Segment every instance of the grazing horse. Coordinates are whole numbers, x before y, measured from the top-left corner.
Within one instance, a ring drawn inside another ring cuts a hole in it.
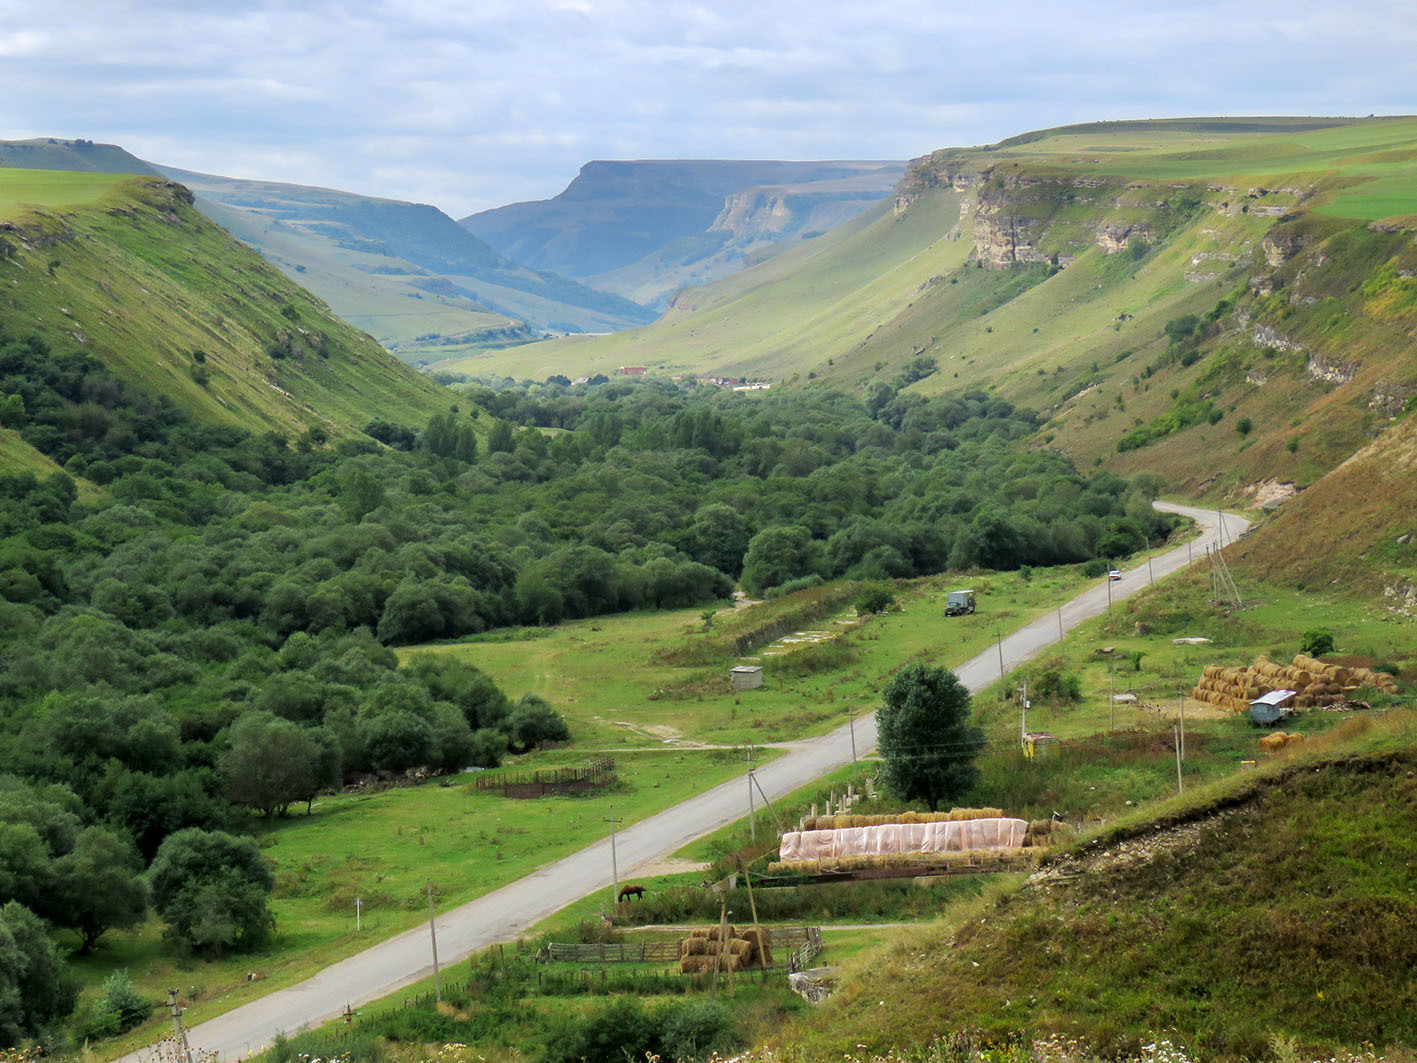
[[[640,885],[626,885],[620,889],[617,900],[622,901],[632,897],[638,899],[642,899],[646,889]]]

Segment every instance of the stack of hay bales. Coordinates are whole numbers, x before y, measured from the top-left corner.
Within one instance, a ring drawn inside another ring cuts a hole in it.
[[[776,861],[769,864],[767,870],[770,875],[788,872],[811,874],[872,870],[897,867],[944,868],[988,868],[1027,867],[1035,855],[1021,849],[979,849],[960,852],[924,852],[838,856],[831,859]]]
[[[1025,848],[1043,848],[1069,839],[1075,834],[1074,830],[1069,824],[1051,819],[1030,821],[1023,844]]]
[[[1275,753],[1290,745],[1304,742],[1305,736],[1301,733],[1286,734],[1283,730],[1264,735],[1258,742],[1259,748],[1268,753]]]
[[[717,926],[692,930],[689,937],[680,941],[680,972],[686,974],[695,974],[719,971],[736,971],[746,967],[771,967],[772,961],[769,935],[766,929],[760,933],[756,928],[745,928],[741,932],[731,925],[723,928]]]
[[[1345,701],[1350,693],[1365,685],[1389,694],[1397,691],[1396,681],[1389,675],[1364,668],[1352,668],[1330,664],[1301,653],[1295,656],[1289,666],[1279,666],[1262,655],[1246,668],[1207,665],[1191,694],[1195,700],[1237,713],[1247,711],[1250,701],[1276,690],[1288,689],[1296,691],[1295,708],[1321,708]]]

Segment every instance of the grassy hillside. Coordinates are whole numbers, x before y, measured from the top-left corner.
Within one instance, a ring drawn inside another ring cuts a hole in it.
[[[13,334],[37,333],[56,350],[83,349],[100,357],[127,381],[151,395],[162,396],[203,419],[296,436],[315,426],[336,437],[356,434],[371,420],[394,417],[418,425],[449,403],[441,389],[398,362],[368,337],[330,315],[328,308],[195,211],[186,189],[159,179],[0,169],[0,272],[9,282],[0,292],[0,323]]]
[[[924,395],[979,385],[1047,413],[1043,442],[1124,471],[1163,470],[1173,485],[1188,492],[1248,498],[1264,480],[1309,485],[1374,437],[1417,391],[1417,257],[1409,225],[1417,215],[1417,118],[1193,120],[1105,123],[1029,134],[985,148],[944,150],[914,161],[891,206],[725,281],[681,293],[659,323],[625,334],[541,345],[469,361],[454,368],[534,377],[648,363],[665,371],[743,375],[862,391],[875,380],[894,385],[901,366],[924,355],[937,370],[911,386]]]
[[[548,272],[537,271],[507,259],[434,207],[305,186],[227,178],[166,168],[162,171],[195,191],[198,207],[328,301],[341,315],[370,332],[408,361],[425,361],[449,347],[522,342],[540,331],[603,331],[643,323],[654,316],[635,303]]]
[[[85,139],[36,138],[23,141],[0,141],[0,166],[55,171],[75,171],[114,174],[134,174],[157,176],[159,172],[117,145],[96,143]]]
[[[812,1060],[927,1042],[932,1036],[972,1030],[1000,1039],[1022,1032],[1080,1037],[1106,1051],[1132,1051],[1163,1034],[1201,1059],[1268,1058],[1273,1036],[1292,1038],[1306,1050],[1327,1055],[1340,1046],[1410,1044],[1417,1035],[1417,955],[1408,927],[1417,913],[1413,897],[1417,804],[1412,717],[1401,713],[1380,721],[1356,719],[1302,756],[1221,782],[1127,821],[1048,863],[1030,881],[901,940],[852,970],[840,995],[781,1037]]]

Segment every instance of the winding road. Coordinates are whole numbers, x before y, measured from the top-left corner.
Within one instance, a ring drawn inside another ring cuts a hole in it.
[[[305,981],[229,1011],[188,1031],[193,1050],[233,1061],[262,1050],[278,1034],[317,1026],[340,1015],[348,1004],[357,1007],[433,974],[427,926],[403,933],[333,965]],[[529,927],[589,893],[610,887],[610,843],[607,837],[510,885],[436,917],[439,957],[446,967],[492,944],[513,940]],[[1200,538],[1126,571],[1119,582],[1100,582],[965,662],[955,672],[974,693],[998,678],[1000,671],[1021,665],[1061,638],[1060,633],[1106,611],[1110,601],[1121,601],[1204,556],[1207,547],[1231,542],[1245,531],[1249,522],[1236,514],[1160,502],[1157,509],[1193,518],[1203,530]],[[625,829],[616,836],[616,853],[623,877],[744,816],[746,780],[742,776]],[[756,769],[756,778],[768,797],[775,800],[852,761],[851,727],[842,727],[826,735],[792,744],[792,751]],[[855,746],[861,753],[874,748],[876,733],[873,713],[855,720]],[[123,1056],[123,1063],[151,1059],[147,1050]]]

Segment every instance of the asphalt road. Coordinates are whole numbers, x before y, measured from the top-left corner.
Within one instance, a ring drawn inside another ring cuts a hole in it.
[[[194,1027],[188,1034],[194,1051],[218,1054],[224,1060],[237,1060],[265,1048],[277,1033],[317,1026],[339,1015],[347,1005],[359,1006],[433,974],[427,925],[390,939],[335,964],[302,983],[275,992]],[[610,842],[608,837],[503,888],[436,917],[439,958],[445,968],[490,945],[514,939],[532,925],[591,892],[612,886]],[[1127,570],[1119,582],[1102,581],[1032,623],[1011,633],[955,670],[963,682],[975,693],[1061,638],[1060,628],[1070,629],[1188,564],[1188,559],[1203,561],[1206,548],[1221,539],[1227,545],[1249,525],[1238,515],[1158,502],[1157,508],[1195,518],[1204,531],[1200,539]],[[617,833],[616,852],[622,881],[633,877],[636,868],[666,856],[691,841],[743,817],[747,811],[747,779],[742,776]],[[773,801],[852,761],[852,725],[793,745],[791,751],[755,771],[761,788]],[[861,754],[875,747],[874,714],[854,720],[855,748]],[[143,1051],[123,1057],[124,1062],[145,1059]]]

